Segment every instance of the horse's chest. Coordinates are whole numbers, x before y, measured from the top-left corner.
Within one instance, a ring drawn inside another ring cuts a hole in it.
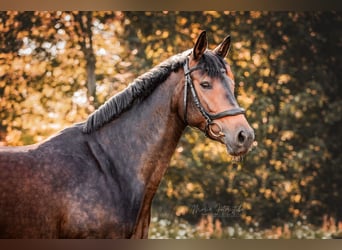
[[[124,214],[122,212],[116,204],[112,202],[101,201],[93,202],[86,199],[81,199],[79,200],[75,199],[68,202],[68,205],[62,216],[61,233],[61,237],[72,238],[125,238],[129,237],[133,230],[136,218],[128,217]]]

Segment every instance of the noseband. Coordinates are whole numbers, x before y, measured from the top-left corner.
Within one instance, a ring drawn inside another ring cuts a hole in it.
[[[187,116],[187,102],[188,90],[189,88],[195,105],[198,109],[206,121],[205,131],[205,135],[209,137],[209,132],[214,136],[218,138],[225,136],[220,125],[214,121],[221,118],[229,116],[235,116],[241,114],[245,114],[245,110],[243,108],[239,107],[224,111],[214,114],[207,112],[201,103],[199,99],[191,77],[191,73],[196,70],[203,69],[202,67],[196,66],[190,69],[189,66],[189,60],[187,57],[184,67],[185,80],[184,91],[184,100],[183,98],[184,103],[183,108],[184,106],[184,122],[188,125]],[[214,124],[219,127],[220,131],[218,134],[214,132],[211,127]]]

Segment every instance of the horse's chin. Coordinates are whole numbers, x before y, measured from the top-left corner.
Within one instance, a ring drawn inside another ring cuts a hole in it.
[[[232,160],[238,162],[242,160],[244,156],[245,155],[246,155],[249,150],[249,148],[234,148],[230,145],[229,144],[225,144],[226,146],[227,152],[232,158]]]

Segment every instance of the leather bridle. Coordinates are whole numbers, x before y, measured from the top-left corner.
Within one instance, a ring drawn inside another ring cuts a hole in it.
[[[184,66],[185,81],[184,90],[184,100],[183,98],[184,103],[183,108],[184,106],[184,122],[188,125],[187,116],[187,102],[188,90],[189,88],[195,105],[198,109],[206,121],[205,131],[205,135],[209,137],[211,133],[211,135],[217,138],[220,138],[225,136],[220,125],[214,121],[221,118],[229,116],[234,116],[242,114],[245,114],[245,109],[239,107],[228,110],[223,111],[215,114],[212,114],[205,110],[199,99],[191,77],[191,73],[196,70],[203,70],[203,68],[199,66],[194,66],[196,67],[189,68],[189,59],[187,56]],[[214,132],[211,127],[214,124],[219,127],[220,131],[218,133]]]

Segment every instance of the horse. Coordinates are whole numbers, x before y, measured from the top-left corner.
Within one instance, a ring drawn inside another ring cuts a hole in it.
[[[230,47],[230,36],[226,37],[214,50],[209,50],[207,35],[204,30],[197,38],[193,48],[172,56],[138,77],[123,90],[110,98],[84,121],[66,128],[42,142],[32,145],[16,147],[0,147],[0,238],[147,238],[150,221],[151,205],[154,196],[182,134],[187,126],[197,128],[213,140],[225,144],[229,154],[238,157],[247,153],[254,140],[254,133],[245,116],[245,110],[239,106],[234,95],[234,77],[230,67],[225,58]]]

